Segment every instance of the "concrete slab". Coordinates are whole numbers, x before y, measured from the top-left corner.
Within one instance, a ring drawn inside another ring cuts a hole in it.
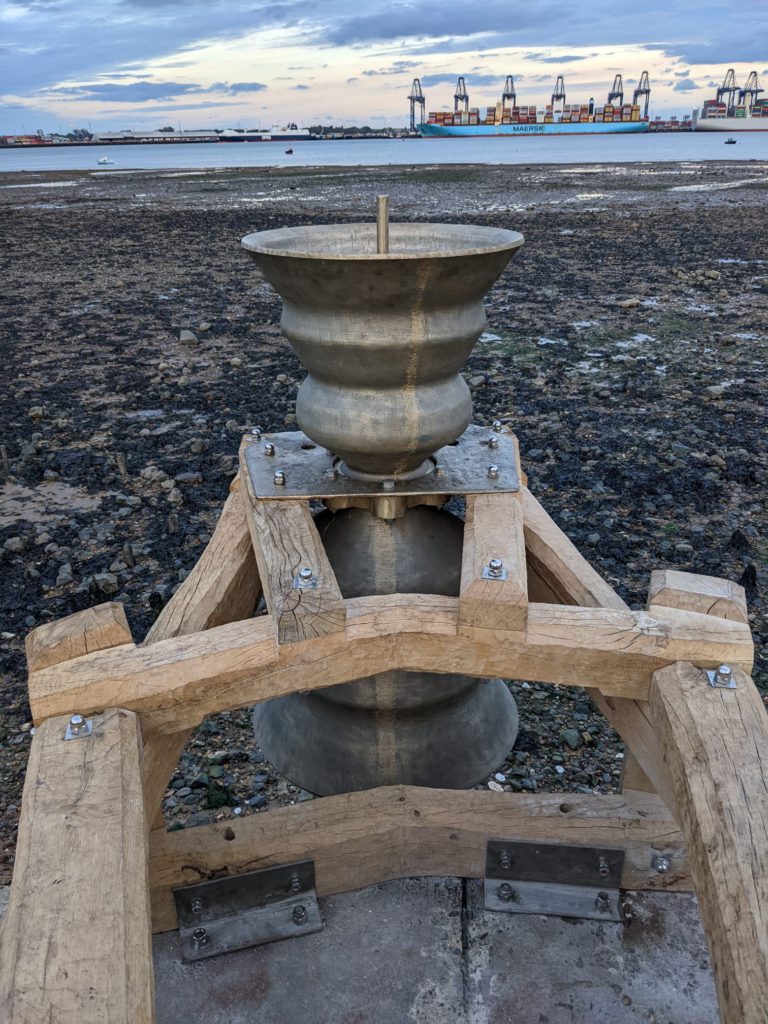
[[[485,912],[480,883],[435,878],[400,880],[320,901],[327,928],[323,932],[189,965],[181,965],[174,933],[155,939],[158,1024],[294,1024],[555,1024],[716,1024],[719,1020],[704,935],[699,921],[695,897],[685,894],[629,894],[635,917],[630,925]]]

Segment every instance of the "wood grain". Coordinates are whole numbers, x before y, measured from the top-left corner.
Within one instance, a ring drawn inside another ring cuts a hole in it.
[[[88,653],[120,645],[132,643],[132,637],[122,603],[108,602],[89,608],[66,617],[37,627],[28,634],[25,640],[26,654],[29,670],[36,671]]]
[[[158,932],[176,927],[172,889],[224,873],[233,874],[308,858],[315,861],[317,891],[320,896],[351,890],[393,878],[427,875],[447,875],[476,878],[483,877],[487,837],[614,846],[626,849],[623,885],[629,888],[691,888],[681,832],[659,799],[640,794],[636,805],[619,796],[544,794],[500,794],[477,791],[448,791],[396,786],[325,798],[234,821],[171,833],[153,832],[150,840],[152,889],[153,929]],[[666,852],[672,859],[672,871],[662,877],[650,868],[653,851]]]
[[[712,689],[702,671],[689,664],[675,664],[654,674],[649,704],[680,811],[702,918],[710,947],[723,1024],[765,1024],[768,1014],[768,715],[753,682],[746,673],[735,669],[736,689]]]
[[[748,614],[745,590],[741,585],[726,579],[668,569],[652,571],[648,595],[649,611],[652,606],[674,607],[747,623]]]
[[[491,493],[467,496],[459,603],[459,624],[495,629],[521,630],[526,626],[528,603],[527,578],[522,506],[518,493]],[[483,571],[493,558],[501,560],[507,579],[488,579],[483,577]]]
[[[137,716],[114,708],[95,718],[92,736],[64,742],[67,718],[50,719],[39,727],[32,741],[24,791],[10,901],[0,934],[0,1019],[19,1024],[147,1024],[155,1020],[147,872],[147,833],[141,789],[141,750]]]

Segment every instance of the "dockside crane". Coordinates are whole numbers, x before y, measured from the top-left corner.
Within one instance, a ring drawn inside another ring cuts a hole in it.
[[[755,103],[760,93],[766,91],[760,87],[757,72],[753,70],[750,74],[743,88],[739,89],[739,103],[745,105],[751,110]],[[748,104],[747,97],[750,97]]]
[[[718,103],[722,101],[723,97],[727,97],[726,104],[728,112],[735,104],[735,98],[738,92],[738,88],[735,78],[735,70],[732,68],[727,71],[722,84],[716,91],[716,98]]]
[[[564,81],[564,77],[558,74],[551,98],[552,105],[554,109],[556,103],[561,102],[564,106],[566,95]]]
[[[458,112],[460,109],[460,103],[463,103],[463,108],[465,112],[469,110],[469,97],[467,91],[464,77],[460,76],[458,79],[456,89],[454,96],[454,112]]]
[[[516,104],[516,93],[514,83],[513,75],[507,75],[502,95],[502,108],[507,103],[505,102],[510,101],[510,105],[514,107]]]
[[[618,99],[619,106],[623,106],[624,96],[624,92],[622,76],[621,74],[616,74],[614,80],[613,86],[608,94],[607,101],[608,104],[612,104],[614,100]]]
[[[651,90],[649,80],[649,75],[647,71],[642,71],[638,86],[635,89],[633,95],[633,105],[639,105],[639,100],[641,96],[645,96],[643,119],[647,120],[648,116],[650,96]]]
[[[425,100],[419,78],[415,78],[409,95],[410,111],[410,128],[411,132],[415,132],[417,127],[417,123],[422,123],[426,120],[425,109]],[[420,110],[419,118],[417,122],[416,111],[417,105]]]

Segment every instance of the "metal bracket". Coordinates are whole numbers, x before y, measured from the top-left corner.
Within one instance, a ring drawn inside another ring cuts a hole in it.
[[[483,567],[481,575],[483,579],[494,580],[498,580],[502,581],[507,579],[508,575],[507,570],[498,559],[494,559],[488,564]]]
[[[174,890],[177,912],[182,960],[193,961],[290,937],[303,935],[321,930],[323,926],[315,891],[314,863],[309,860],[246,873],[238,876],[228,876]]]
[[[620,886],[625,851],[619,849],[522,842],[491,839],[487,844],[484,885],[485,909],[513,913],[540,914],[613,921],[622,921]]]
[[[93,730],[93,719],[84,719],[81,715],[75,714],[70,719],[65,730],[64,740],[69,741],[83,738],[91,735]]]
[[[737,684],[733,676],[731,667],[728,665],[722,665],[714,670],[705,670],[710,686],[714,688],[718,688],[737,689]]]

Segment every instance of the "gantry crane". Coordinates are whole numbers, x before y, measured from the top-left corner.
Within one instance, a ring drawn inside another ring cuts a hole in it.
[[[502,95],[502,108],[508,100],[514,108],[516,101],[516,93],[514,83],[513,75],[507,75]]]
[[[645,96],[643,119],[647,119],[648,117],[650,94],[651,90],[649,80],[649,75],[647,71],[642,71],[638,86],[635,89],[633,95],[633,105],[638,105],[641,96]]]
[[[426,120],[425,111],[425,100],[419,78],[415,78],[409,95],[410,109],[410,131],[415,133],[418,122],[420,124]],[[417,105],[420,109],[420,116],[417,123],[416,110]]]
[[[624,94],[623,82],[621,74],[616,74],[614,80],[613,86],[608,94],[607,103],[610,104],[617,98],[620,106],[623,106]]]
[[[553,109],[555,104],[559,102],[565,103],[566,94],[565,90],[564,79],[563,75],[558,75],[551,98]]]
[[[458,112],[460,109],[460,103],[463,103],[463,108],[465,112],[469,110],[469,97],[467,91],[464,77],[460,76],[458,79],[456,89],[454,96],[454,112]]]
[[[727,72],[721,86],[717,89],[716,96],[718,102],[727,96],[726,105],[729,114],[731,109],[735,104],[735,98],[738,92],[738,88],[735,78],[735,70],[731,67]]]
[[[757,72],[753,70],[750,74],[743,88],[739,89],[739,103],[745,105],[751,110],[757,100],[759,93],[764,92],[759,83]],[[748,103],[747,102],[747,97],[751,97]]]

